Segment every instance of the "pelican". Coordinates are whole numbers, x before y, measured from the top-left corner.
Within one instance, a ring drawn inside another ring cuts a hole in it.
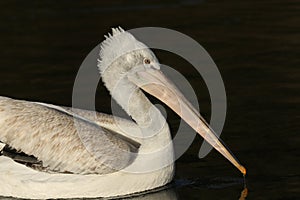
[[[102,113],[37,102],[32,102],[4,97],[0,97],[0,148],[1,152],[0,161],[0,196],[9,196],[34,199],[47,198],[115,197],[147,191],[166,185],[172,181],[174,173],[174,152],[169,127],[160,111],[149,101],[144,92],[149,93],[160,100],[172,109],[219,152],[244,174],[246,170],[218,138],[196,109],[192,106],[176,87],[161,71],[159,61],[151,50],[128,32],[119,27],[112,29],[112,31],[101,44],[101,48],[98,66],[102,80],[114,99],[133,120],[129,120]],[[33,162],[23,162],[6,152],[14,151],[33,159]]]

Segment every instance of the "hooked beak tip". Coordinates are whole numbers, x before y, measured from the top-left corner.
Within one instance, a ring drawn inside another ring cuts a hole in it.
[[[245,176],[247,172],[246,168],[245,167],[241,165],[240,168],[241,173]]]

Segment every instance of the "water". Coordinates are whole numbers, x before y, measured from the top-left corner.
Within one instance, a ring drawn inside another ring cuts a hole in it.
[[[299,19],[300,1],[296,0],[281,1],[277,0],[245,1],[231,0],[222,2],[213,0],[189,1],[168,1],[164,2],[146,1],[132,1],[125,4],[120,1],[101,3],[97,1],[76,2],[72,1],[4,1],[0,3],[1,36],[0,40],[1,52],[0,95],[36,101],[40,101],[63,105],[71,105],[72,86],[79,66],[89,51],[102,41],[109,28],[120,25],[126,29],[145,26],[154,26],[170,28],[180,31],[192,37],[205,47],[218,66],[223,78],[227,94],[228,106],[226,123],[222,134],[222,138],[248,170],[247,178],[248,199],[300,199],[299,150],[299,106],[300,100],[299,91],[300,59],[298,54],[300,50],[299,39]],[[239,199],[244,189],[243,177],[234,167],[215,151],[200,161],[197,156],[202,140],[198,136],[186,153],[177,161],[175,182],[171,189],[135,198],[144,199]],[[165,52],[157,52],[162,63],[172,66],[189,80],[198,95],[201,112],[207,120],[210,115],[210,102],[207,90],[202,79],[194,75],[196,71],[183,60]],[[107,91],[99,84],[97,99],[97,109],[109,113],[110,98]],[[179,118],[167,109],[169,123],[173,132],[177,129]]]

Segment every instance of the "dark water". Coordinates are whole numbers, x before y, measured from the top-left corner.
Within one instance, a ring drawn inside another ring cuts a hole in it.
[[[210,54],[219,68],[226,88],[228,104],[226,123],[222,134],[222,138],[248,170],[247,181],[248,195],[247,199],[299,199],[300,195],[299,113],[300,93],[300,59],[299,55],[300,49],[299,25],[300,0],[280,0],[242,1],[237,0],[221,1],[210,0],[168,1],[123,1],[102,2],[96,1],[11,1],[0,1],[0,45],[1,49],[0,60],[0,95],[36,101],[41,101],[70,106],[72,99],[72,87],[78,68],[88,52],[103,40],[103,36],[112,27],[120,25],[126,29],[148,26],[164,27],[174,29],[190,36],[199,42]],[[175,183],[170,190],[143,196],[137,199],[239,199],[244,188],[243,177],[234,167],[215,151],[200,161],[197,156],[202,140],[198,136],[192,146],[177,162]],[[197,93],[202,114],[208,119],[210,115],[210,101],[206,87],[201,78],[194,76],[195,71],[182,60],[164,52],[157,52],[162,63],[172,66],[188,79]],[[99,85],[97,97],[97,109],[110,113],[110,101],[108,92]],[[168,120],[173,131],[177,128],[179,120],[173,112],[168,112]]]

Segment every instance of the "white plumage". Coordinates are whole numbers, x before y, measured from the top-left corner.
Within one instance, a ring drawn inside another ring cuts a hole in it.
[[[42,169],[24,165],[4,155],[0,156],[0,195],[27,198],[60,198],[83,197],[110,197],[130,194],[148,190],[162,186],[168,183],[172,180],[174,172],[173,147],[169,128],[163,116],[156,107],[154,107],[141,90],[146,91],[164,102],[176,112],[202,136],[230,161],[244,173],[245,170],[220,142],[208,125],[199,114],[168,79],[161,73],[158,60],[150,49],[145,45],[137,40],[129,33],[120,28],[113,29],[113,35],[109,34],[101,45],[100,57],[98,65],[103,82],[112,96],[134,121],[127,120],[96,112],[95,119],[92,111],[81,110],[41,103],[16,100],[5,97],[0,97],[0,141],[8,146],[33,156],[42,162]],[[179,97],[179,101],[173,100]],[[1,150],[5,145],[1,144]]]

